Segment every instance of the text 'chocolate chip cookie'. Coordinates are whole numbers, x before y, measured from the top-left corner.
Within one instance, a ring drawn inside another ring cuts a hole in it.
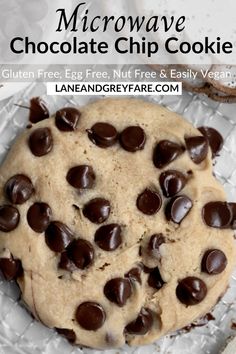
[[[68,340],[71,344],[104,350],[110,347],[119,348],[126,344],[135,346],[149,344],[166,334],[182,328],[210,311],[227,288],[236,257],[232,230],[236,228],[236,203],[227,203],[224,190],[212,174],[212,156],[217,154],[222,145],[221,137],[210,129],[196,129],[182,117],[157,105],[134,99],[106,99],[96,101],[84,107],[61,107],[51,118],[41,101],[31,101],[32,110],[39,105],[39,114],[31,118],[34,125],[17,139],[0,169],[0,273],[4,281],[17,281],[22,291],[22,298],[34,316]]]

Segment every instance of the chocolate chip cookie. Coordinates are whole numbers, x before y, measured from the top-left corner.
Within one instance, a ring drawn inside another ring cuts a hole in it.
[[[150,343],[169,332],[182,328],[209,311],[226,290],[235,260],[233,233],[236,223],[236,204],[225,202],[225,193],[212,174],[212,156],[216,155],[222,145],[221,136],[210,128],[201,127],[200,131],[176,114],[154,104],[134,99],[105,99],[83,107],[68,107],[60,109],[53,117],[44,119],[22,134],[13,146],[0,170],[0,270],[7,280],[16,279],[21,288],[23,299],[35,317],[64,336],[72,343],[98,348],[121,347],[126,341],[131,345],[140,345]]]

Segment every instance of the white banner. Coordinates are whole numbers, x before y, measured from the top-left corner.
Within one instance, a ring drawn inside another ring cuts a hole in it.
[[[101,0],[79,0],[75,1],[61,0],[54,1],[50,0],[31,1],[27,0],[1,0],[0,55],[0,63],[17,64],[142,64],[223,64],[236,64],[236,33],[235,29],[236,17],[236,0],[167,0],[121,0],[117,1]]]
[[[134,95],[138,96],[155,95],[182,95],[182,83],[178,82],[112,82],[49,82],[47,84],[47,94],[50,95],[104,95],[109,96]]]

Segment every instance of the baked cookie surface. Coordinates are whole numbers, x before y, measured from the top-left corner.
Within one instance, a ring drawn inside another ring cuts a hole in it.
[[[159,106],[138,100],[111,99],[98,101],[82,108],[68,108],[58,111],[53,118],[43,120],[21,135],[12,148],[0,170],[0,268],[7,279],[17,278],[22,291],[22,297],[34,315],[46,325],[55,328],[72,342],[87,346],[101,348],[122,346],[126,341],[133,346],[150,343],[165,334],[185,326],[211,309],[226,289],[235,261],[235,251],[232,230],[235,212],[234,205],[225,203],[225,193],[212,174],[211,152],[206,138],[181,117]]]

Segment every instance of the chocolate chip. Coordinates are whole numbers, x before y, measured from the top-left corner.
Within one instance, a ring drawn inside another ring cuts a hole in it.
[[[95,236],[95,243],[102,249],[106,251],[113,251],[117,249],[120,245],[122,242],[121,231],[121,227],[117,224],[110,224],[102,226],[96,231]]]
[[[92,128],[87,130],[89,139],[96,145],[102,148],[106,148],[111,146],[115,144],[117,140],[118,136],[117,129],[116,131],[115,127],[110,124],[101,122],[100,122],[93,125]]]
[[[165,214],[168,221],[172,221],[175,223],[180,224],[190,211],[193,205],[191,199],[184,195],[180,195],[182,196],[177,196],[171,199],[167,205],[166,204]]]
[[[93,187],[95,179],[95,174],[92,167],[87,165],[79,165],[81,166],[76,166],[72,168],[68,171],[67,176],[66,178],[69,184],[78,189],[89,189]]]
[[[50,223],[52,215],[52,213],[51,209],[48,204],[44,203],[34,203],[29,209],[27,213],[27,220],[29,225],[35,232],[40,233],[44,232],[46,230]]]
[[[16,204],[22,204],[28,200],[34,192],[34,188],[32,183],[30,179],[26,176],[22,174],[17,174],[12,177],[6,182],[5,187],[5,191],[6,195],[11,202],[11,203]]]
[[[62,336],[66,339],[71,343],[75,343],[76,339],[76,336],[74,331],[69,329],[61,328],[55,328],[58,334]]]
[[[81,269],[85,269],[86,267],[90,266],[94,258],[94,250],[92,245],[89,241],[82,239],[75,239],[68,248],[68,254],[69,258],[73,261],[77,268]]]
[[[140,335],[145,335],[151,328],[153,324],[153,317],[152,313],[149,309],[145,308],[142,308],[138,316],[135,320],[131,322],[125,327],[125,331],[129,333],[129,334]]]
[[[53,144],[53,140],[51,132],[52,131],[48,128],[38,128],[32,132],[29,138],[29,147],[33,155],[39,157],[43,156],[47,154],[52,150]]]
[[[236,323],[232,321],[231,324],[231,326],[230,326],[232,330],[236,330]]]
[[[210,202],[205,205],[202,210],[202,215],[203,219],[206,224],[207,225],[216,228],[221,228],[221,229],[230,227],[232,220],[232,211],[228,203],[217,201],[213,202]]]
[[[232,213],[231,228],[234,230],[236,230],[236,203],[228,203],[228,204],[230,208]]]
[[[139,255],[141,258],[142,254],[142,246],[139,246]]]
[[[223,146],[223,138],[219,132],[213,128],[204,126],[198,128],[199,130],[205,137],[208,141],[212,152],[212,157],[214,158],[221,150]]]
[[[131,285],[129,280],[124,278],[113,278],[106,283],[104,287],[104,293],[108,300],[116,304],[120,307],[124,306],[131,295],[132,293]]]
[[[215,249],[211,249],[207,251],[206,251],[203,257],[201,265],[201,270],[209,274],[219,274],[223,272],[227,265],[227,259],[225,255],[221,250]]]
[[[155,268],[150,268],[145,265],[141,262],[140,261],[140,266],[144,273],[149,274],[150,274],[150,272]]]
[[[80,326],[86,330],[90,330],[95,331],[101,327],[102,327],[104,323],[106,318],[106,314],[103,308],[100,304],[93,302],[84,302],[78,306],[76,313],[76,319]]]
[[[49,118],[49,112],[45,102],[39,97],[35,97],[30,100],[30,108],[29,121],[33,123],[36,123],[45,119]]]
[[[142,283],[141,278],[141,269],[138,267],[134,267],[136,268],[133,268],[128,272],[125,274],[125,277],[130,279],[132,281],[136,281],[141,284]]]
[[[165,243],[165,239],[163,235],[163,234],[159,233],[161,234],[155,234],[151,236],[148,245],[148,250],[151,256],[152,256],[160,260],[161,258],[160,250],[159,249],[162,244]]]
[[[79,120],[81,115],[80,111],[75,108],[67,107],[56,112],[55,121],[55,123],[57,127],[60,131],[67,132],[76,130],[77,126]]]
[[[207,293],[207,288],[205,282],[200,279],[196,277],[187,277],[182,280],[179,283],[176,289],[176,295],[180,302],[188,306],[193,305],[195,305],[201,302],[205,297]]]
[[[154,150],[153,157],[153,162],[155,166],[156,167],[161,169],[179,157],[185,151],[184,147],[176,143],[172,142],[168,140],[161,140],[156,146]]]
[[[67,246],[71,243],[73,239],[73,235],[71,230],[64,224],[58,221],[53,221],[55,222],[51,222],[45,232],[45,240],[48,246],[52,251],[57,252],[61,252],[65,250]]]
[[[203,136],[194,136],[196,137],[191,137],[185,138],[185,142],[186,144],[187,150],[191,159],[195,164],[199,164],[205,159],[206,159],[208,152],[208,140]]]
[[[58,266],[61,269],[66,270],[72,272],[77,269],[77,268],[74,263],[70,260],[68,256],[67,251],[65,251],[61,253],[60,260]]]
[[[84,206],[83,211],[84,216],[89,219],[92,223],[100,224],[107,220],[110,214],[110,203],[108,200],[101,198],[96,198],[91,200]]]
[[[157,191],[149,190],[151,189],[146,189],[138,196],[137,201],[137,203],[136,204],[138,209],[143,213],[147,215],[152,215],[156,213],[160,210],[162,204],[162,200],[160,195]]]
[[[14,207],[10,205],[4,205],[0,206],[0,231],[5,232],[9,232],[15,229],[18,225],[20,219],[20,215],[17,209]]]
[[[144,131],[141,127],[137,126],[130,126],[123,130],[120,135],[120,143],[123,148],[127,151],[131,152],[135,152],[143,149],[146,141],[146,136]]]
[[[162,191],[165,197],[170,198],[168,197],[172,197],[180,192],[185,186],[187,182],[187,179],[184,174],[178,171],[174,170],[169,170],[162,173],[161,174],[159,180]]]
[[[15,260],[11,255],[11,258],[0,258],[0,269],[5,279],[9,281],[12,280],[14,280],[22,275],[23,273],[22,265],[20,260]]]
[[[165,283],[162,278],[158,267],[152,268],[149,274],[148,281],[149,286],[154,288],[158,290],[162,288]]]

